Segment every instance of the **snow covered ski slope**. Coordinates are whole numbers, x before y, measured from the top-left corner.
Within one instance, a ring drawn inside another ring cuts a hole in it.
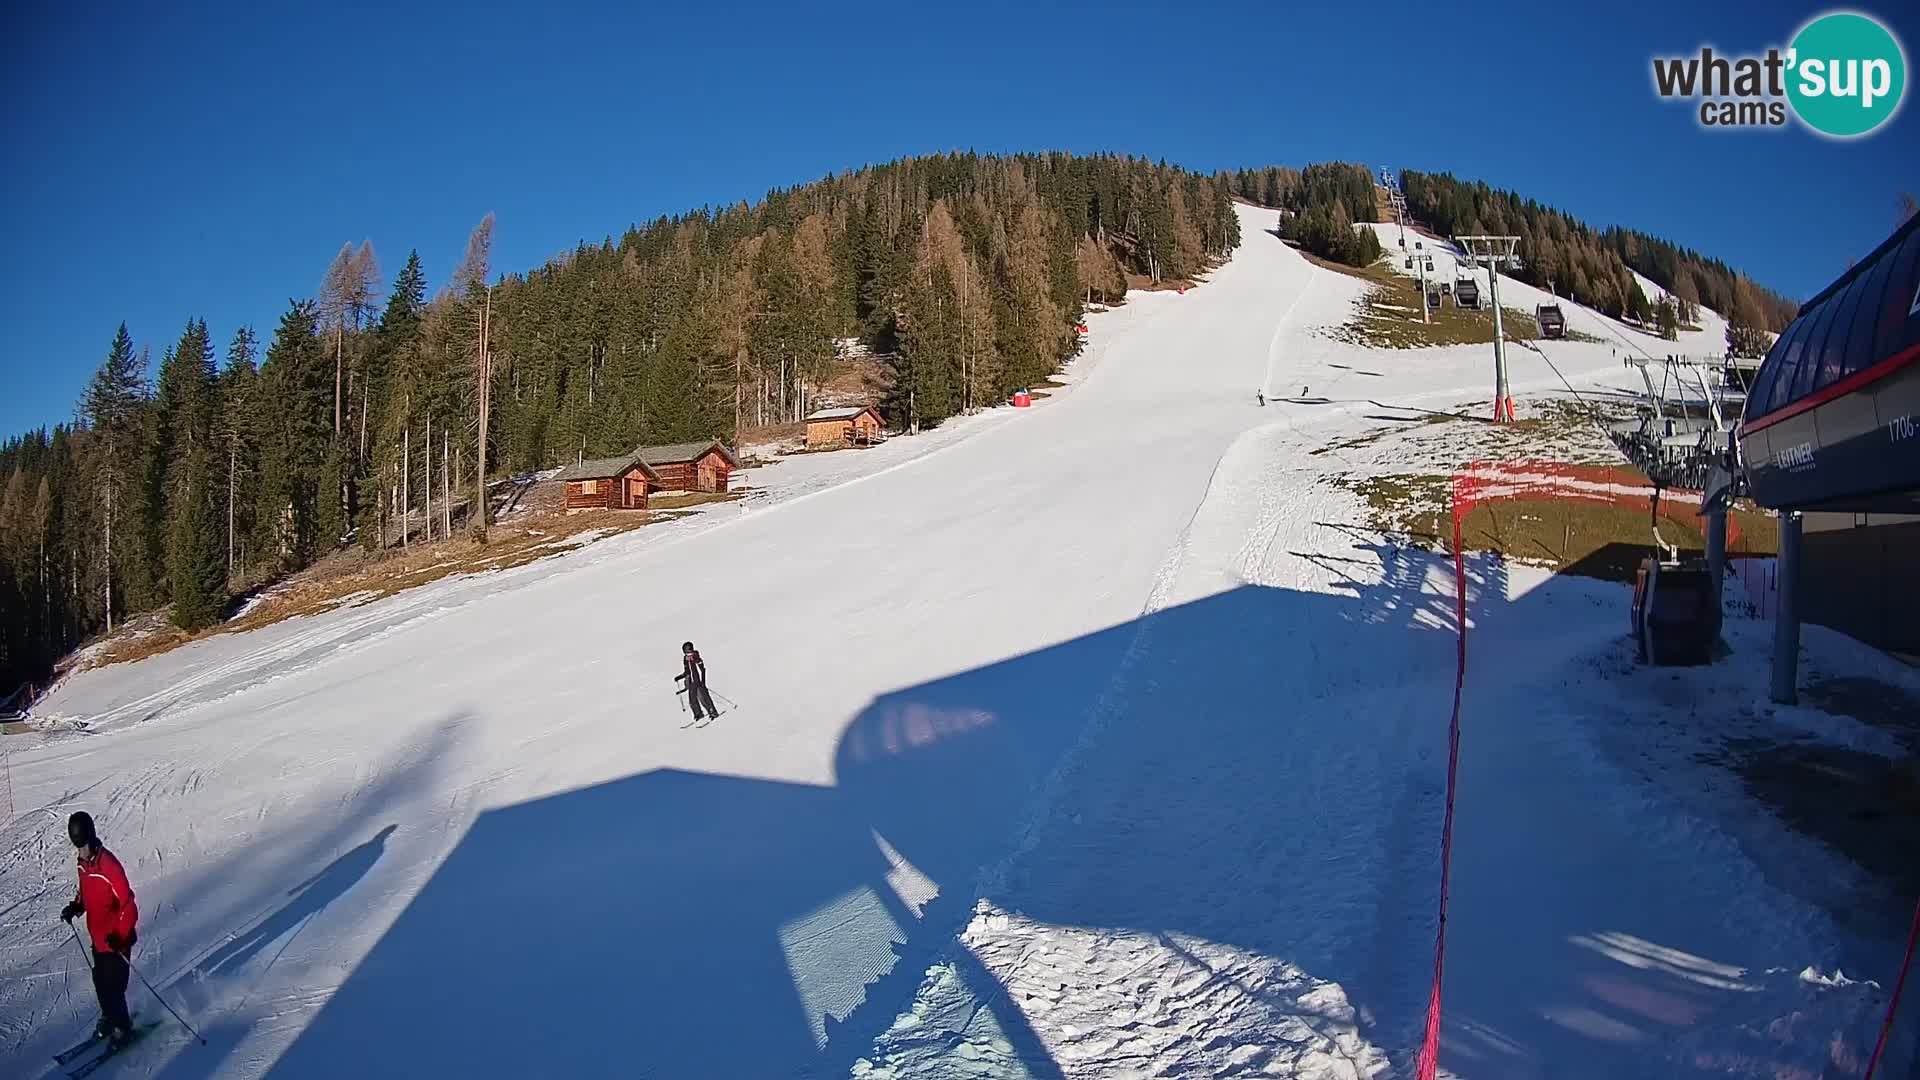
[[[1486,347],[1370,353],[1316,332],[1344,319],[1361,283],[1314,267],[1262,230],[1270,214],[1243,210],[1244,248],[1204,286],[1093,316],[1091,346],[1052,398],[867,451],[783,461],[753,478],[763,497],[503,574],[462,580],[76,677],[37,710],[73,723],[10,756],[17,816],[0,840],[0,1075],[32,1075],[92,1017],[85,977],[55,917],[73,873],[57,818],[85,806],[129,870],[144,914],[137,962],[209,1038],[203,1048],[164,1028],[115,1068],[144,1077],[531,1076],[1376,1076],[1404,1068],[1430,971],[1439,785],[1452,672],[1451,577],[1435,560],[1357,533],[1354,497],[1325,483],[1354,452],[1313,453],[1380,425],[1380,406],[1448,408],[1489,396]],[[1829,962],[1838,936],[1805,906],[1764,886],[1733,847],[1683,843],[1635,856],[1646,805],[1584,821],[1549,771],[1514,789],[1511,771],[1533,757],[1565,770],[1577,798],[1608,805],[1633,779],[1595,769],[1578,751],[1588,714],[1570,705],[1483,766],[1488,803],[1463,807],[1458,898],[1465,1013],[1449,1068],[1464,1076],[1617,1075],[1668,1056],[1675,1033],[1639,1022],[1636,1041],[1540,1017],[1593,1006],[1563,954],[1528,982],[1496,929],[1551,886],[1499,857],[1568,859],[1561,836],[1502,835],[1501,820],[1573,821],[1607,852],[1605,906],[1555,907],[1613,961],[1616,996],[1646,990],[1647,969],[1718,972]],[[1535,722],[1561,668],[1619,637],[1611,592],[1489,572],[1475,582],[1478,611],[1534,677]],[[1516,394],[1627,376],[1603,345],[1511,354]],[[738,709],[684,731],[670,695],[687,638]],[[1646,873],[1670,905],[1700,914],[1647,926],[1624,889]],[[1523,922],[1528,945],[1565,944],[1560,921]],[[1676,858],[1704,851],[1713,873],[1680,872]],[[1752,932],[1721,933],[1730,911]]]

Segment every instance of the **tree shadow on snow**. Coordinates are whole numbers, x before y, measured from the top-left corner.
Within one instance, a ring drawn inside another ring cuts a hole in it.
[[[1315,979],[1340,982],[1378,1044],[1403,1049],[1417,1032],[1431,960],[1447,726],[1456,654],[1453,596],[1430,574],[1440,556],[1373,540],[1352,545],[1384,567],[1382,582],[1341,581],[1331,593],[1244,586],[1039,650],[886,694],[851,719],[837,747],[832,787],[663,768],[482,813],[437,871],[271,1069],[275,1078],[335,1077],[373,1062],[392,1075],[842,1076],[911,1002],[931,964],[951,957],[1029,1076],[1063,1076],[1013,997],[990,989],[1004,976],[956,942],[985,880],[997,882],[989,902],[1046,924],[1185,936],[1281,959]],[[1551,634],[1555,612],[1507,602],[1503,565],[1477,558],[1470,573],[1475,624]],[[1103,728],[1076,756],[1060,796],[1073,810],[1028,821],[1039,791],[1092,720]],[[1296,1009],[1292,1020],[1329,1033],[1352,1020]],[[1003,879],[981,876],[1024,835],[1027,845]]]

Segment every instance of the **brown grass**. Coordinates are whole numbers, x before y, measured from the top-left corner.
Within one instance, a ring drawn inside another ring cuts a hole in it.
[[[715,503],[737,501],[745,497],[744,492],[732,491],[725,493],[701,492],[686,492],[652,493],[648,499],[649,509],[657,511],[683,509]]]
[[[758,426],[742,426],[734,442],[742,446],[755,444],[776,443],[804,437],[806,426],[803,420],[798,422],[773,424]]]
[[[1128,292],[1172,291],[1195,287],[1199,282],[1183,278],[1165,278],[1156,284],[1148,275],[1129,273],[1125,275]]]
[[[809,398],[824,396],[839,400],[870,404],[884,399],[893,382],[892,374],[884,360],[874,356],[863,356],[834,361],[831,374],[810,393]]]
[[[1498,499],[1473,505],[1461,522],[1462,550],[1488,552],[1552,567],[1555,571],[1630,583],[1640,558],[1657,553],[1648,510],[1541,494]],[[1451,476],[1438,474],[1396,474],[1342,482],[1368,502],[1371,524],[1381,531],[1403,535],[1431,550],[1451,549]],[[1729,557],[1758,557],[1778,554],[1778,532],[1773,517],[1749,505],[1733,510]],[[1695,514],[1696,505],[1663,501],[1659,522],[1661,536],[1685,555],[1704,555],[1704,521]],[[1617,469],[1620,483],[1644,484],[1646,479],[1631,469]]]
[[[1312,264],[1321,268],[1370,282],[1377,281],[1376,277],[1367,270],[1322,257],[1288,241],[1288,246],[1292,247]]]
[[[1329,333],[1334,339],[1373,348],[1403,349],[1466,344],[1491,344],[1493,337],[1493,312],[1489,309],[1461,309],[1448,295],[1425,323],[1420,320],[1422,301],[1418,279],[1405,277],[1391,269],[1388,260],[1405,256],[1394,254],[1362,270],[1307,255],[1315,264],[1368,282],[1371,287],[1347,322]],[[1540,336],[1534,314],[1507,306],[1502,312],[1502,331],[1509,341],[1532,341]],[[1599,339],[1569,330],[1566,340],[1593,342]]]
[[[701,494],[667,508],[658,506],[660,497],[654,498],[655,512],[598,511],[540,515],[493,526],[488,543],[480,544],[465,536],[372,553],[357,548],[336,552],[278,585],[243,616],[193,635],[167,627],[107,645],[89,665],[97,667],[149,658],[207,637],[256,629],[291,618],[329,612],[353,597],[353,604],[369,602],[457,574],[506,570],[574,550],[560,542],[594,529],[627,532],[655,521],[684,516],[675,509],[738,497]]]

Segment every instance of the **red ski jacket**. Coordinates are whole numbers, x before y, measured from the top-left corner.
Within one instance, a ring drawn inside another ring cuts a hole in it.
[[[109,933],[117,934],[124,942],[132,936],[139,916],[134,894],[121,863],[109,850],[101,846],[97,857],[90,860],[83,856],[78,860],[79,900],[85,911],[88,928],[94,949],[100,952],[110,951],[106,938]]]

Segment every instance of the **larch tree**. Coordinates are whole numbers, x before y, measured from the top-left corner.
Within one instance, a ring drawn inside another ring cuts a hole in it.
[[[1734,288],[1726,335],[1728,355],[1741,358],[1757,358],[1765,355],[1769,344],[1765,323],[1766,316],[1751,284],[1745,275],[1735,278]]]

